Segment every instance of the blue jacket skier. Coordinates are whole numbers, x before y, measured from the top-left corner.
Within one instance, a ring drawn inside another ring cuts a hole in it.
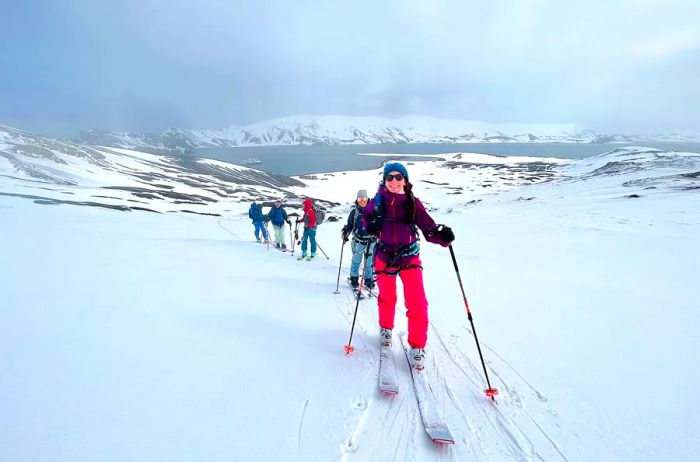
[[[275,237],[275,247],[282,250],[286,250],[286,245],[284,231],[284,223],[291,224],[286,212],[282,206],[280,200],[276,200],[272,208],[271,208],[266,217],[272,224]]]
[[[265,216],[262,211],[262,205],[255,202],[253,202],[250,207],[249,212],[249,217],[252,221],[254,225],[254,234],[256,238],[257,242],[261,242],[260,234],[262,231],[262,236],[266,242],[269,240],[269,236],[263,222],[267,221]]]

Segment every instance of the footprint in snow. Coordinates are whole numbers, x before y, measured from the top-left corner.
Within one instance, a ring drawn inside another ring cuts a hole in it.
[[[363,411],[367,408],[367,400],[361,397],[357,397],[352,403],[353,408],[358,410]]]
[[[355,437],[350,436],[341,446],[341,448],[344,452],[351,453],[356,452],[358,448],[358,446],[354,438]]]

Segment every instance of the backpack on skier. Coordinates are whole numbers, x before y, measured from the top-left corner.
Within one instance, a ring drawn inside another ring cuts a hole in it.
[[[316,218],[316,224],[317,226],[321,224],[325,221],[326,216],[326,212],[324,210],[315,208],[316,207],[312,207],[312,208],[315,212]]]

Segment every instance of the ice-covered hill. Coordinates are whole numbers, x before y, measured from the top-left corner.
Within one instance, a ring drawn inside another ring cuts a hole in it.
[[[49,203],[69,203],[118,208],[124,210],[144,209],[161,212],[186,212],[218,215],[227,210],[229,202],[267,201],[286,196],[291,203],[300,202],[287,188],[303,184],[295,179],[215,160],[187,157],[160,156],[118,148],[95,147],[38,136],[0,125],[0,177],[6,178],[5,187],[0,189],[0,194],[15,194]]]
[[[409,162],[408,168],[416,195],[425,201],[437,222],[451,225],[457,236],[454,247],[492,384],[500,390],[495,404],[484,397],[484,377],[448,250],[424,242],[421,249],[430,318],[427,378],[456,440],[453,447],[435,448],[424,433],[403,354],[397,344],[393,350],[399,367],[399,396],[389,400],[377,393],[378,333],[375,299],[360,301],[351,357],[343,355],[356,303],[343,281],[350,267],[347,247],[341,264],[340,221],[320,225],[317,239],[329,257],[306,262],[253,242],[246,202],[221,198],[221,206],[197,206],[222,216],[117,211],[104,208],[38,205],[24,196],[34,194],[88,198],[104,184],[155,188],[142,172],[158,173],[158,183],[201,196],[207,188],[224,191],[208,174],[182,170],[175,160],[119,150],[64,151],[67,145],[41,145],[40,156],[28,146],[47,140],[19,143],[15,134],[0,137],[0,192],[0,216],[3,228],[0,273],[0,460],[65,461],[123,460],[388,461],[590,461],[594,460],[685,461],[695,458],[700,427],[699,401],[697,267],[700,258],[699,155],[633,148],[579,161],[455,154],[442,160]],[[346,214],[357,189],[373,189],[379,170],[359,172],[333,172],[279,187],[288,193],[323,198],[339,214]],[[162,197],[143,197],[144,208],[181,208]],[[406,330],[402,298],[397,308],[397,333]],[[268,185],[247,184],[251,195],[275,189]],[[341,294],[333,294],[340,265]],[[249,171],[216,164],[217,171]],[[126,194],[112,203],[130,203]]]
[[[86,130],[81,135],[81,139],[90,144],[152,151],[187,150],[192,148],[273,145],[310,145],[420,143],[553,142],[588,143],[662,141],[700,141],[698,136],[679,133],[675,134],[646,137],[618,134],[600,134],[569,124],[495,124],[478,121],[424,117],[405,117],[394,119],[371,117],[328,116],[298,116],[271,120],[245,125],[235,125],[219,130],[168,129],[161,133],[128,133],[105,130]]]

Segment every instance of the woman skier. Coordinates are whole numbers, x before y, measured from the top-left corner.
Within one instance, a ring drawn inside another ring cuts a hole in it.
[[[442,225],[438,226],[428,214],[420,200],[414,196],[406,167],[397,161],[385,164],[383,171],[383,180],[375,196],[364,209],[363,215],[368,233],[377,237],[374,266],[379,290],[378,303],[380,334],[382,345],[391,346],[397,297],[396,288],[396,277],[400,275],[404,289],[404,296],[408,322],[408,339],[411,365],[417,370],[422,370],[425,366],[425,350],[428,328],[428,306],[423,283],[421,260],[419,256],[418,229],[420,229],[427,241],[446,247],[454,240],[454,233],[449,227]]]

